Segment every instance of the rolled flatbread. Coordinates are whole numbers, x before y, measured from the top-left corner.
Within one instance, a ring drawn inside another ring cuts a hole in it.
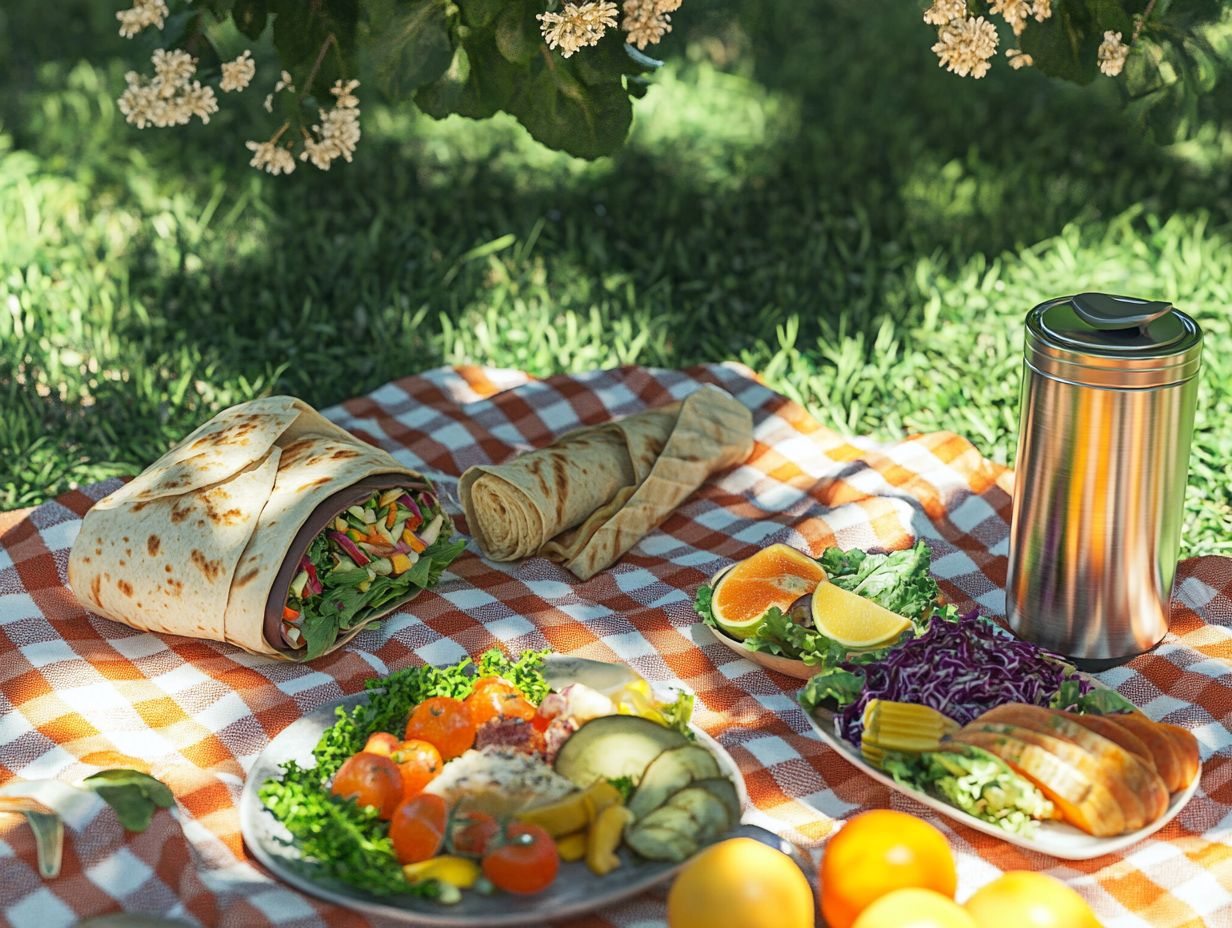
[[[519,456],[505,464],[470,467],[462,476],[458,487],[469,529],[485,555],[495,561],[513,561],[536,554],[558,561],[583,581],[609,566],[658,525],[712,474],[745,461],[753,448],[751,412],[723,390],[707,385],[680,401],[610,422],[571,431],[551,445]]]
[[[403,595],[372,608],[352,607],[345,625],[323,640],[325,622],[315,623],[314,648],[294,634],[287,640],[283,620],[290,590],[314,541],[343,513],[377,493],[402,488],[437,504],[428,481],[381,449],[366,444],[294,397],[278,396],[249,401],[226,410],[209,420],[125,486],[97,502],[84,518],[68,562],[69,585],[87,609],[138,629],[228,642],[255,654],[295,660],[314,657],[342,646],[364,626],[398,608],[428,584],[410,585]],[[435,535],[442,543],[405,557],[455,557],[461,546],[448,544],[454,528],[446,513],[434,511],[423,515],[442,516]],[[415,576],[439,575],[442,564],[420,569]]]

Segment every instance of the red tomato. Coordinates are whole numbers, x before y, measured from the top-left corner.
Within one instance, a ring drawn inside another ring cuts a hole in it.
[[[518,718],[529,721],[535,717],[536,709],[515,687],[498,677],[488,677],[478,680],[471,694],[465,701],[472,722],[478,727],[496,718]]]
[[[440,851],[443,844],[447,813],[445,801],[442,797],[432,794],[422,793],[401,803],[394,812],[390,823],[389,834],[399,861],[403,864],[415,863],[436,856]]]
[[[437,748],[444,760],[449,760],[463,753],[474,744],[476,729],[463,702],[450,697],[431,697],[415,707],[408,721],[405,732],[406,740],[421,740],[429,742]]]
[[[454,851],[459,854],[477,857],[483,856],[492,840],[498,835],[500,828],[495,818],[483,811],[472,811],[455,815],[451,827],[451,841]]]
[[[347,759],[335,774],[331,787],[333,794],[343,798],[353,797],[359,806],[368,806],[376,808],[381,819],[389,819],[402,797],[402,781],[397,767],[390,758],[369,752],[360,752]]]
[[[518,894],[535,894],[547,888],[554,880],[559,870],[560,860],[556,845],[545,830],[535,825],[517,823],[509,825],[502,841],[493,844],[482,860],[482,872],[493,885],[505,891]]]
[[[541,734],[545,733],[553,721],[553,717],[545,717],[537,711],[535,715],[531,720],[532,727]]]
[[[443,765],[442,757],[436,747],[427,741],[412,739],[401,743],[394,757],[402,779],[403,797],[408,799],[416,795],[437,776]]]
[[[386,732],[374,732],[368,739],[363,749],[365,752],[388,756],[392,755],[398,749],[400,742],[396,735]]]

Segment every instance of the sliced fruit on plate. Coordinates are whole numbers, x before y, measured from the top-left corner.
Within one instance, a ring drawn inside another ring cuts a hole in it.
[[[1156,770],[1155,760],[1149,749],[1142,740],[1126,728],[1117,724],[1112,717],[1072,712],[1063,712],[1065,717],[1118,744],[1123,748],[1136,756],[1153,770]]]
[[[1200,753],[1198,743],[1194,735],[1188,729],[1167,723],[1156,723],[1170,738],[1181,766],[1181,789],[1186,787],[1199,775],[1201,764]]]
[[[1126,811],[1127,828],[1133,830],[1159,817],[1168,807],[1168,791],[1154,769],[1146,766],[1134,755],[1111,740],[1052,710],[1036,706],[1015,703],[1002,705],[983,714],[976,722],[995,722],[1013,725],[1054,737],[1082,748],[1091,754],[1117,785],[1118,797]]]
[[[1012,769],[1032,782],[1055,804],[1063,819],[1088,834],[1107,837],[1127,831],[1125,811],[1093,757],[1083,749],[1063,741],[1013,726],[972,723],[953,736],[953,740],[983,748],[1004,760]]]
[[[767,612],[776,607],[786,612],[798,598],[811,592],[827,578],[818,561],[785,544],[773,544],[737,564],[720,576],[714,588],[711,604],[714,619],[721,629],[733,637],[743,640],[756,632]]]
[[[1127,729],[1139,738],[1151,753],[1158,772],[1169,792],[1175,792],[1187,786],[1184,762],[1172,737],[1157,723],[1144,716],[1133,713],[1112,717],[1115,723]]]
[[[812,612],[813,624],[818,631],[848,648],[857,649],[875,648],[892,642],[912,625],[910,619],[886,609],[873,601],[829,583],[820,583],[812,593]]]

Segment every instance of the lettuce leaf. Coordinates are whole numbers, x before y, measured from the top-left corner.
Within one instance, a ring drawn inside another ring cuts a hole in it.
[[[1033,784],[1015,773],[995,755],[976,747],[954,745],[943,750],[915,755],[898,752],[887,752],[881,767],[898,782],[931,794],[968,813],[1014,834],[1029,836],[1038,828],[1038,820],[1051,816],[1054,807]]]
[[[869,554],[858,549],[845,551],[832,547],[823,551],[820,562],[830,582],[841,588],[870,599],[892,612],[911,618],[918,629],[926,627],[936,607],[940,592],[936,582],[930,574],[931,549],[920,539],[913,547],[887,554]]]

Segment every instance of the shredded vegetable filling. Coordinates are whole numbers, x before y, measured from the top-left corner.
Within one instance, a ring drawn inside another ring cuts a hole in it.
[[[339,515],[312,543],[290,585],[281,623],[283,638],[293,648],[306,648],[309,659],[325,651],[340,635],[366,617],[416,589],[430,586],[461,550],[465,542],[449,539],[451,525],[435,495],[427,490],[398,488],[378,492]]]

